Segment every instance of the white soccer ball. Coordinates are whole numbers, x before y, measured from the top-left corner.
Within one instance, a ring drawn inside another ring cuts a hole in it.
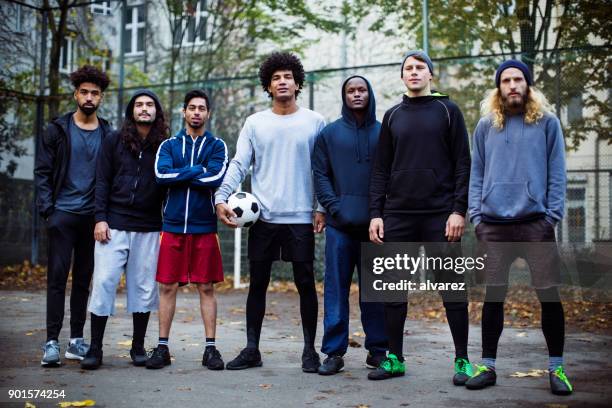
[[[260,214],[260,205],[256,198],[252,194],[245,192],[238,192],[231,195],[228,200],[229,207],[235,212],[237,217],[232,220],[237,223],[239,227],[250,227],[256,222]]]

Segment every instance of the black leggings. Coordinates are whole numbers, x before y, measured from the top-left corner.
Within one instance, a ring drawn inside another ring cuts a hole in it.
[[[443,301],[449,326],[451,331],[455,348],[455,357],[468,358],[467,348],[469,327],[468,302],[445,302],[443,296]],[[401,361],[403,352],[403,340],[404,324],[407,314],[407,302],[389,302],[385,304],[385,323],[386,331],[389,341],[389,352],[397,356]]]
[[[246,307],[247,335],[247,347],[259,347],[260,336],[266,305],[266,292],[269,284],[272,264],[273,261],[250,261],[250,281]],[[300,296],[300,310],[304,339],[304,347],[312,349],[315,341],[318,313],[318,300],[315,286],[313,264],[311,260],[310,262],[292,262],[293,267],[294,281]]]
[[[563,307],[561,303],[557,286],[546,289],[536,289],[536,293],[541,303],[542,314],[541,321],[542,329],[548,348],[549,356],[554,357],[559,357],[563,355],[565,331],[565,324]],[[486,290],[485,300],[482,312],[482,345],[483,347],[482,358],[496,358],[498,343],[503,330],[504,320],[504,302],[507,291],[507,286],[489,286]]]

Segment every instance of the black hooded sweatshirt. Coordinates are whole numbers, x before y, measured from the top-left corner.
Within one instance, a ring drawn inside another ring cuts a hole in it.
[[[404,95],[402,102],[387,111],[383,119],[378,146],[370,181],[370,218],[379,218],[388,213],[414,214],[457,213],[465,215],[467,208],[469,173],[471,164],[467,131],[461,111],[445,94],[433,93],[432,95],[412,98]]]
[[[162,222],[162,203],[165,193],[165,189],[156,183],[154,166],[157,148],[147,137],[141,144],[140,152],[136,153],[131,151],[130,147],[121,140],[121,129],[112,133],[103,140],[97,161],[95,199],[95,223],[103,221],[108,222],[110,228],[124,231],[147,232],[160,231]],[[135,99],[139,96],[146,95],[154,99],[157,113],[162,112],[162,107],[156,95],[148,90],[143,90],[134,94],[126,108],[126,117],[132,116]]]

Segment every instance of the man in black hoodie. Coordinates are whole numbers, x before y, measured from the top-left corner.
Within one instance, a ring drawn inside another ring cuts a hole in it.
[[[429,57],[422,51],[409,51],[405,57],[401,69],[401,76],[407,89],[402,102],[386,112],[382,123],[379,142],[370,182],[370,240],[375,243],[392,242],[424,243],[427,256],[440,256],[439,251],[446,251],[438,245],[428,243],[459,241],[464,231],[468,192],[470,161],[468,138],[464,120],[459,108],[444,95],[431,92],[430,83],[433,77],[433,65]],[[440,291],[455,346],[455,374],[452,381],[456,385],[463,385],[472,374],[467,353],[468,327],[469,329],[467,293],[456,291]],[[404,325],[407,313],[407,302],[385,303],[385,326],[389,341],[389,355],[375,372],[370,373],[369,379],[378,380],[404,375],[404,365],[402,353]],[[461,280],[462,275],[434,270],[436,280],[453,281]]]
[[[65,291],[72,258],[74,252],[74,265],[72,269],[72,284],[70,302],[71,317],[70,322],[71,330],[70,341],[65,358],[82,360],[88,349],[83,339],[83,329],[86,318],[86,310],[93,265],[94,196],[96,160],[101,142],[111,130],[108,122],[97,116],[96,112],[103,98],[103,94],[110,81],[105,73],[92,66],[86,65],[69,75],[74,88],[74,97],[78,110],[66,114],[52,121],[39,141],[34,173],[38,194],[38,210],[48,223],[47,322],[47,340],[41,366],[58,366],[60,362],[60,349],[58,340],[64,316]]]
[[[327,211],[324,293],[324,332],[322,352],[328,355],[317,371],[322,375],[332,375],[342,370],[344,366],[343,358],[348,346],[349,316],[349,295],[353,273],[356,266],[359,277],[361,273],[361,242],[368,242],[368,189],[371,164],[378,140],[380,124],[376,119],[376,103],[370,83],[362,76],[351,76],[342,84],[342,117],[326,126],[317,138],[312,157],[315,190],[319,202]],[[368,351],[366,366],[376,368],[386,355],[387,342],[384,330],[382,303],[360,302],[361,319],[365,335],[365,347]]]
[[[89,308],[91,315],[91,345],[80,366],[85,369],[97,369],[102,363],[102,345],[104,332],[108,317],[114,313],[115,294],[122,274],[126,273],[127,311],[133,315],[133,337],[130,355],[135,366],[145,366],[147,357],[143,344],[150,313],[158,308],[158,288],[155,280],[160,242],[159,235],[161,228],[161,211],[164,194],[163,188],[156,183],[154,168],[156,153],[159,146],[168,136],[168,126],[158,97],[150,90],[140,90],[134,94],[127,106],[124,121],[121,129],[110,134],[102,143],[97,163],[95,199],[95,262],[92,293]]]

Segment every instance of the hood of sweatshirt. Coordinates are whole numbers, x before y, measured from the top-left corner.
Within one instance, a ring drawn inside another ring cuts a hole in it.
[[[366,128],[376,123],[376,105],[375,96],[370,83],[365,77],[358,75],[354,75],[347,78],[343,83],[341,89],[341,93],[343,105],[341,112],[342,119],[348,125],[356,130],[359,128]],[[355,78],[360,78],[366,83],[369,97],[368,104],[365,108],[366,113],[364,121],[361,125],[358,124],[353,110],[348,107],[346,100],[346,94],[345,90],[349,81]],[[354,145],[357,162],[364,160],[369,163],[370,159],[370,144],[369,138],[365,138],[366,145],[363,153],[359,146],[359,132],[355,131],[354,134]]]
[[[156,94],[151,91],[147,89],[138,90],[134,93],[126,107],[125,114],[127,118],[133,115],[133,110],[136,99],[140,96],[146,95],[150,97],[154,100],[156,108],[157,113],[163,112],[163,110],[159,99]]]

